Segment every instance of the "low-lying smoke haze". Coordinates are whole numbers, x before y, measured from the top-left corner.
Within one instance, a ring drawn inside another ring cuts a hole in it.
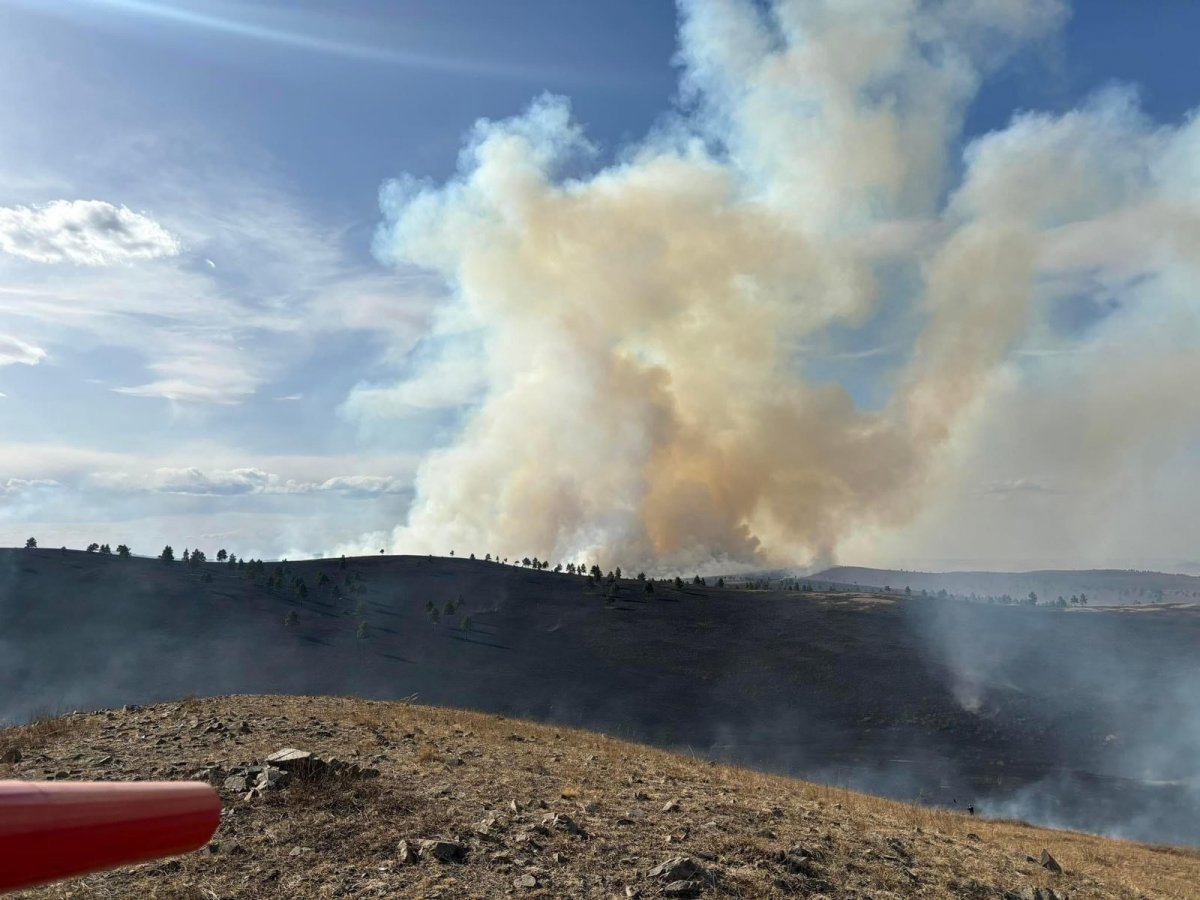
[[[1183,472],[1178,452],[1198,435],[1196,399],[1179,389],[1200,377],[1194,287],[1200,239],[1200,118],[1167,127],[1146,118],[1133,91],[1113,86],[1066,113],[1019,113],[1003,128],[961,146],[965,111],[990,74],[1014,54],[1053,39],[1069,10],[1054,0],[971,2],[683,0],[680,4],[678,106],[648,135],[603,164],[563,96],[541,96],[518,118],[478,123],[461,153],[456,174],[441,184],[404,176],[385,185],[376,251],[386,261],[432,269],[450,285],[452,298],[438,310],[439,366],[475,372],[465,395],[475,403],[460,435],[424,458],[409,519],[390,538],[397,551],[460,549],[671,568],[713,564],[885,559],[944,540],[948,557],[985,526],[967,523],[976,494],[1009,483],[1024,500],[1053,495],[1060,522],[1045,534],[1050,551],[1079,563],[1121,539],[1120,512],[1152,503],[1158,466]],[[819,372],[833,339],[851,332],[874,335],[894,364],[883,373],[888,396],[876,404]]]

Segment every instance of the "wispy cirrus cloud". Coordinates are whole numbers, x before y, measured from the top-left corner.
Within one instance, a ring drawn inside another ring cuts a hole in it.
[[[124,492],[143,492],[208,496],[272,494],[300,494],[333,493],[345,496],[371,496],[406,492],[411,485],[407,480],[386,476],[364,475],[345,475],[314,481],[291,479],[255,467],[205,471],[196,467],[170,468],[165,466],[146,473],[109,472],[92,474],[90,480],[95,487]]]
[[[0,334],[0,366],[15,364],[36,365],[46,358],[46,351],[13,336]]]
[[[351,392],[342,408],[343,413],[355,420],[402,419],[418,413],[459,407],[477,400],[486,386],[485,372],[478,355],[461,346],[451,344],[438,356],[429,360],[406,379],[390,385],[358,385]]]
[[[103,266],[179,255],[181,249],[178,240],[157,222],[145,215],[101,200],[57,200],[38,206],[0,207],[0,251],[30,261],[47,264],[66,263],[89,266]]]
[[[397,46],[396,40],[380,40],[379,34],[369,35],[354,27],[352,18],[345,15],[324,15],[311,13],[299,8],[275,11],[266,6],[259,8],[251,4],[226,4],[226,10],[213,3],[179,0],[169,3],[152,0],[69,0],[68,4],[85,13],[93,10],[111,15],[115,13],[167,25],[297,50],[308,54],[316,53],[374,64],[474,77],[503,78],[542,81],[550,77],[563,78],[573,76],[570,70],[545,68],[507,60],[481,58],[478,53],[458,51],[429,52],[427,41],[417,40],[409,47]]]

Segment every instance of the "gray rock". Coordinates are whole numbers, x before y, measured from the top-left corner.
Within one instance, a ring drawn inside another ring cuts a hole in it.
[[[531,889],[538,886],[537,880],[533,875],[525,874],[514,879],[513,882],[514,887],[519,888]]]
[[[650,878],[658,878],[670,882],[676,882],[687,881],[697,877],[710,878],[710,874],[695,858],[678,856],[668,859],[651,869],[648,874]]]
[[[444,863],[456,863],[464,861],[467,853],[467,848],[458,842],[433,839],[421,840],[419,846],[419,854],[422,860],[435,859]]]
[[[412,865],[417,863],[419,856],[419,849],[414,843],[407,840],[401,840],[398,845],[397,850],[397,857],[399,862],[403,865]]]
[[[1047,850],[1043,849],[1041,853],[1040,861],[1040,865],[1048,870],[1057,874],[1061,874],[1063,870],[1061,866]]]
[[[238,793],[244,793],[247,789],[247,779],[243,776],[230,776],[224,780],[224,789],[231,792]]]
[[[293,748],[284,748],[269,755],[266,759],[266,763],[288,771],[306,770],[312,767],[315,758],[311,752],[301,750]]]
[[[666,897],[683,898],[691,898],[699,896],[702,889],[702,883],[695,881],[687,881],[681,880],[668,883],[662,890],[662,896]]]
[[[4,752],[0,758],[0,762],[11,764],[21,763],[23,756],[22,751],[16,747],[12,747]]]
[[[290,777],[288,772],[283,769],[269,765],[261,768],[257,776],[255,787],[261,790],[282,788],[286,786]]]
[[[1065,900],[1052,889],[1048,888],[1032,887],[1026,887],[1017,892],[1008,891],[1004,895],[1005,900]]]
[[[560,813],[544,816],[541,821],[541,826],[545,828],[561,831],[569,834],[576,835],[582,834],[583,830],[579,827],[577,823],[568,816]]]

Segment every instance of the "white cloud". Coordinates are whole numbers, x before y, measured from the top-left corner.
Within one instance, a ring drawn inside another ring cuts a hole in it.
[[[46,357],[46,351],[10,335],[0,334],[0,366],[15,364],[36,365]]]
[[[166,229],[145,215],[99,200],[57,200],[42,206],[0,207],[0,251],[28,260],[41,263],[74,263],[78,265],[101,266],[179,255],[180,244]]]
[[[177,402],[220,404],[234,404],[253,394],[263,375],[264,361],[239,353],[235,335],[228,330],[185,327],[174,333],[162,336],[163,349],[169,351],[150,364],[150,369],[160,378],[144,384],[114,388],[115,392],[134,396],[158,397]]]
[[[310,481],[287,478],[255,468],[204,471],[195,467],[174,468],[164,467],[145,473],[105,472],[92,474],[91,481],[97,487],[124,492],[144,492],[209,496],[262,495],[333,493],[345,496],[365,496],[404,492],[411,486],[408,481],[389,476],[359,475],[337,476],[318,481]]]
[[[318,485],[314,485],[312,489],[318,491],[327,491],[350,495],[358,494],[365,495],[371,495],[389,493],[402,493],[411,489],[411,482],[387,476],[339,476],[327,480]]]
[[[363,385],[355,386],[342,409],[350,417],[361,420],[404,418],[418,412],[451,408],[468,404],[480,396],[487,383],[482,361],[477,353],[459,346],[449,345],[441,355],[428,361],[407,379],[390,386]]]
[[[60,483],[51,479],[34,479],[10,478],[0,482],[0,498],[14,497],[34,490],[61,487]]]

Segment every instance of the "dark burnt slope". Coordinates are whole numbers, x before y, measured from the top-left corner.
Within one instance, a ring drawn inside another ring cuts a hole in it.
[[[147,702],[190,695],[266,692],[401,697],[571,724],[766,768],[959,807],[973,801],[996,812],[1148,838],[1200,842],[1196,795],[1179,782],[1197,777],[1197,663],[1200,617],[1191,609],[1057,611],[872,597],[737,591],[656,583],[653,595],[627,579],[614,603],[581,578],[470,560],[387,557],[289,563],[288,578],[303,577],[310,594],[273,590],[215,562],[200,567],[50,550],[0,552],[0,715],[14,720],[42,711]],[[448,601],[460,608],[434,624],[426,604],[443,611]],[[322,571],[333,583],[317,587]]]

